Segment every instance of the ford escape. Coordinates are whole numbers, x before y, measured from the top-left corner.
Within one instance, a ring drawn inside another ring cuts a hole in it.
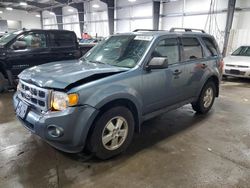
[[[18,118],[27,129],[38,135],[56,148],[65,152],[76,153],[84,150],[92,153],[99,158],[104,159],[109,158],[122,152],[128,147],[135,131],[140,131],[141,122],[163,113],[190,103],[195,111],[199,113],[207,113],[211,108],[215,99],[219,94],[219,86],[223,65],[222,57],[214,37],[199,30],[174,28],[169,31],[138,31],[110,36],[92,49],[79,60],[70,60],[40,65],[24,70],[19,76],[19,82],[17,90],[13,98],[15,111]]]

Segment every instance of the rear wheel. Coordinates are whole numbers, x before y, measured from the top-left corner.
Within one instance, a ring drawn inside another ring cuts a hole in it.
[[[5,83],[6,81],[2,73],[0,71],[0,93],[2,93],[5,89]]]
[[[210,82],[212,81],[206,83],[202,90],[198,100],[194,103],[192,103],[192,106],[194,110],[198,113],[204,114],[208,112],[211,108],[214,102],[215,98],[216,91],[216,87],[214,83],[214,82]]]
[[[127,148],[131,141],[133,136],[134,130],[134,118],[131,112],[128,108],[122,106],[118,106],[110,109],[105,112],[99,117],[95,123],[87,144],[87,149],[97,157],[101,159],[107,159],[119,154]]]

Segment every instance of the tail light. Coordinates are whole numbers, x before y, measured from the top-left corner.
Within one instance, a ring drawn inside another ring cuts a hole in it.
[[[220,71],[221,74],[223,71],[224,66],[224,62],[222,58],[219,62],[218,67]]]

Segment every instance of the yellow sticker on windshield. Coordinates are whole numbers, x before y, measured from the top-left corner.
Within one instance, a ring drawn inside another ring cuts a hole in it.
[[[151,36],[145,36],[139,35],[135,37],[134,40],[138,40],[151,41],[153,37]]]

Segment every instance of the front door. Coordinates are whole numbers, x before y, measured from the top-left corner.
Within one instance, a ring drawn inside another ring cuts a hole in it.
[[[182,64],[180,60],[180,53],[179,38],[162,38],[156,45],[152,53],[151,58],[156,57],[166,57],[168,60],[168,64],[169,64],[168,68],[162,69],[155,69],[147,72],[147,71],[144,72],[142,77],[143,91],[143,95],[144,109],[143,113],[146,114],[177,103],[182,101],[183,95],[185,95],[185,91],[184,86],[186,83],[186,73],[185,64]]]
[[[41,32],[28,32],[18,37],[14,43],[9,47],[7,55],[7,61],[11,68],[13,76],[14,75],[18,75],[24,69],[38,65],[49,62],[49,52],[47,46],[47,42],[45,33]]]

